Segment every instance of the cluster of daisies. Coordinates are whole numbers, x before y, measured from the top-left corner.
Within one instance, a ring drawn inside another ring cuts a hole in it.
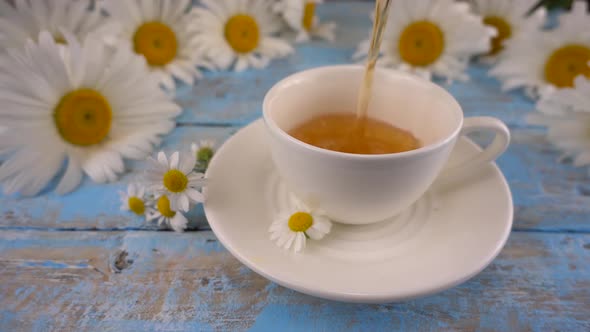
[[[121,210],[131,212],[149,221],[156,220],[158,225],[169,227],[178,232],[184,231],[188,225],[188,220],[185,215],[195,204],[204,203],[202,189],[206,182],[203,174],[214,154],[214,142],[209,140],[203,140],[198,144],[191,144],[191,150],[182,153],[176,151],[167,156],[165,152],[161,151],[157,154],[157,158],[148,157],[148,168],[141,179],[128,185],[127,192],[120,192],[121,204]]]
[[[115,181],[125,170],[125,159],[145,159],[165,135],[175,128],[175,118],[182,110],[172,99],[176,81],[192,84],[201,76],[201,70],[243,70],[249,67],[262,68],[272,59],[292,53],[291,40],[302,41],[315,37],[333,39],[334,25],[320,23],[314,11],[319,0],[203,0],[195,7],[190,0],[16,0],[0,2],[0,145],[0,181],[6,194],[36,195],[53,182],[56,192],[62,194],[74,190],[86,174],[95,182]],[[297,34],[289,38],[285,27]]]
[[[434,77],[448,81],[469,79],[465,71],[471,59],[476,58],[492,66],[488,73],[501,81],[503,90],[521,89],[531,98],[537,100],[537,112],[527,118],[530,123],[549,127],[548,139],[565,151],[564,156],[573,158],[575,165],[590,165],[590,144],[588,140],[590,124],[590,10],[588,1],[573,1],[571,11],[560,12],[556,24],[549,24],[546,11],[542,8],[532,11],[538,0],[477,0],[465,1],[443,0],[393,0],[391,6],[381,48],[379,64],[409,72],[428,79]],[[353,58],[361,59],[367,56],[370,40],[365,40],[359,44]]]

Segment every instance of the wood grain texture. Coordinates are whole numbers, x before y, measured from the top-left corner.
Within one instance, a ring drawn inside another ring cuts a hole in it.
[[[590,310],[590,265],[590,234],[561,234],[513,233],[505,249],[492,265],[467,283],[434,296],[399,304],[371,305],[347,304],[323,300],[298,293],[272,283],[250,271],[223,249],[211,232],[177,234],[170,232],[74,232],[21,232],[5,231],[0,233],[0,321],[4,330],[62,331],[67,330],[156,330],[177,331],[190,329],[226,331],[243,330],[273,330],[279,326],[283,330],[383,330],[396,329],[417,331],[444,330],[470,330],[493,331],[539,330],[583,331],[590,329],[588,314]]]

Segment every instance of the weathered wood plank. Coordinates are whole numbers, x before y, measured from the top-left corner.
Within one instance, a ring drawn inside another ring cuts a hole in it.
[[[590,234],[575,234],[513,233],[506,247],[497,259],[479,275],[464,284],[437,295],[404,303],[381,305],[357,305],[326,301],[297,293],[271,283],[247,269],[225,251],[210,231],[178,234],[170,232],[22,232],[2,231],[0,236],[0,324],[3,330],[188,330],[267,330],[279,326],[296,330],[362,330],[369,327],[373,330],[481,330],[486,331],[547,330],[582,331],[590,329],[588,315],[590,308]]]
[[[515,210],[514,228],[519,230],[560,231],[568,232],[572,231],[589,232],[590,228],[589,218],[590,214],[590,193],[587,189],[590,184],[587,169],[574,167],[568,162],[557,162],[560,154],[546,139],[543,132],[531,129],[512,129],[512,143],[507,152],[499,158],[498,164],[508,181],[513,195]]]

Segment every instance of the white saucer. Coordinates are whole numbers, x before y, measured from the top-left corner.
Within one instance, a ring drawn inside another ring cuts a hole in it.
[[[210,179],[206,191],[205,213],[212,229],[223,245],[240,261],[259,274],[283,286],[311,295],[334,300],[350,302],[377,303],[398,301],[435,293],[464,282],[484,269],[498,254],[506,242],[512,225],[513,207],[509,188],[500,170],[492,164],[479,170],[461,185],[443,189],[435,184],[426,195],[401,215],[376,224],[357,226],[335,224],[330,234],[320,241],[309,241],[304,252],[297,254],[278,248],[269,238],[268,228],[276,210],[288,204],[288,193],[275,172],[267,146],[265,128],[261,119],[235,133],[218,151],[208,168],[206,176]],[[478,151],[478,147],[466,138],[458,142],[450,162],[461,160]]]

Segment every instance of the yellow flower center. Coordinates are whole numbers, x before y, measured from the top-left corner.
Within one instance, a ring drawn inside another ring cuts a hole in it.
[[[297,212],[290,216],[288,221],[288,225],[291,230],[295,232],[304,232],[312,226],[313,222],[313,218],[310,213],[301,212]]]
[[[572,44],[560,48],[553,52],[545,64],[544,72],[546,80],[558,87],[573,87],[574,83],[574,78],[579,75],[583,75],[590,78],[590,67],[588,63],[590,60],[590,46]]]
[[[444,49],[444,35],[438,26],[428,21],[418,21],[407,26],[402,32],[398,43],[398,47],[401,58],[406,62],[414,66],[426,66],[436,61],[440,56]]]
[[[133,212],[138,215],[143,215],[145,211],[145,206],[144,201],[137,197],[129,197],[128,202],[129,209]]]
[[[512,34],[511,30],[511,26],[503,18],[496,16],[488,16],[483,19],[484,24],[496,28],[497,34],[491,41],[491,49],[488,55],[494,55],[500,52],[504,48],[503,43],[506,39],[510,38]]]
[[[136,30],[133,39],[135,52],[144,56],[149,65],[154,66],[164,66],[173,60],[176,56],[178,46],[176,36],[173,30],[167,25],[157,21],[151,21],[143,24]]]
[[[161,196],[158,200],[156,206],[158,210],[162,215],[163,216],[167,218],[172,218],[175,216],[176,212],[171,210],[170,207],[170,202],[167,196]]]
[[[258,24],[252,16],[244,14],[239,14],[231,17],[226,23],[224,32],[226,40],[233,50],[239,53],[248,53],[255,49],[258,46],[260,33]]]
[[[78,89],[70,92],[63,96],[56,107],[53,114],[56,127],[59,133],[64,140],[74,145],[87,146],[97,144],[104,140],[108,134],[110,130],[112,119],[112,112],[108,101],[97,91],[90,89]]]
[[[312,2],[307,2],[304,8],[304,12],[302,22],[303,27],[308,31],[312,30],[314,15],[315,17],[315,11],[316,3]]]
[[[54,40],[56,43],[66,45],[67,43],[66,39],[60,34],[56,36],[54,36]]]
[[[176,169],[171,169],[164,174],[163,181],[164,186],[171,192],[176,193],[183,192],[186,188],[188,183],[188,179],[186,175],[180,171]]]

